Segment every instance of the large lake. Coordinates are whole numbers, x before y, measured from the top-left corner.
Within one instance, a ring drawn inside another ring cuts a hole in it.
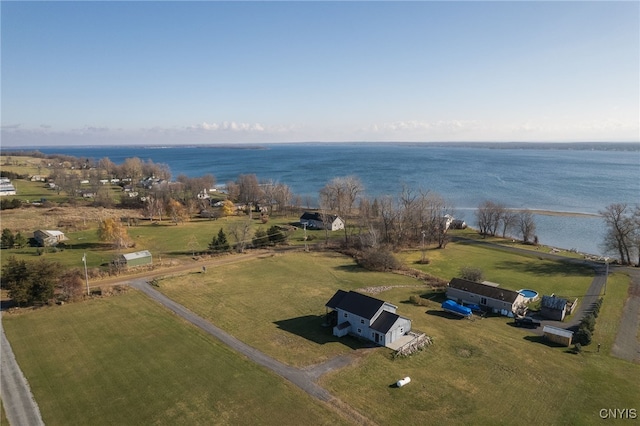
[[[475,209],[484,199],[499,202],[509,207],[562,212],[596,214],[611,203],[640,203],[640,151],[545,149],[523,149],[424,145],[418,144],[363,143],[309,144],[268,144],[257,146],[216,147],[210,146],[126,147],[122,146],[96,147],[57,147],[37,148],[44,153],[59,153],[96,159],[107,157],[119,165],[129,156],[168,164],[174,177],[183,174],[193,177],[211,173],[220,184],[234,179],[240,174],[256,174],[259,179],[272,179],[289,185],[294,193],[315,201],[320,190],[332,177],[354,175],[359,176],[369,197],[398,194],[403,184],[439,193],[456,206],[456,216],[475,226]],[[570,216],[536,215],[537,233],[541,243],[593,254],[603,254],[599,246],[603,235],[603,225],[600,217],[574,215]]]

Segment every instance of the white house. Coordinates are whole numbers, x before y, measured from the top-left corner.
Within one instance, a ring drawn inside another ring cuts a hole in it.
[[[327,315],[329,322],[333,327],[333,334],[339,338],[348,334],[366,339],[382,346],[387,346],[406,334],[411,330],[411,320],[396,314],[397,307],[387,302],[353,291],[346,292],[342,290],[338,290],[325,306],[331,310]]]
[[[0,178],[0,196],[12,195],[16,195],[16,190],[14,186],[8,178]]]
[[[447,298],[462,304],[473,304],[500,314],[511,317],[525,306],[525,298],[521,293],[499,287],[495,284],[485,283],[480,283],[459,278],[453,278],[450,282],[447,288],[446,293]]]
[[[300,224],[304,226],[305,224],[308,229],[325,229],[325,225],[328,225],[328,230],[335,231],[344,229],[344,222],[339,216],[333,215],[324,215],[318,212],[313,213],[309,212],[304,212],[300,218]]]

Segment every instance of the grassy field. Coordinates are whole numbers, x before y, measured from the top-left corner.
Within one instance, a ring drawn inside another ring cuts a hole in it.
[[[189,325],[137,292],[132,291],[121,296],[3,316],[4,327],[41,410],[44,422],[49,425],[168,424],[339,424],[343,422],[337,415],[290,384],[233,352],[199,330]]]
[[[305,367],[341,354],[357,354],[357,363],[321,379],[321,384],[342,400],[379,424],[422,424],[437,418],[439,423],[503,424],[524,421],[545,424],[589,424],[599,422],[598,411],[602,408],[638,408],[640,366],[616,359],[608,355],[629,281],[624,275],[612,275],[594,337],[604,345],[597,354],[595,342],[580,355],[567,354],[567,348],[549,346],[529,331],[513,327],[507,318],[493,317],[472,321],[444,317],[436,301],[420,307],[407,302],[412,295],[430,295],[418,281],[403,276],[362,271],[351,259],[337,254],[312,252],[277,255],[208,270],[206,274],[191,273],[160,280],[160,290],[247,343],[291,365]],[[333,414],[279,380],[232,353],[135,292],[126,295],[2,317],[4,324],[48,424],[113,423],[208,423],[207,419],[219,419],[215,423],[269,423],[272,418],[280,424],[320,424],[335,420]],[[413,327],[435,338],[432,346],[408,359],[393,359],[390,349],[359,350],[363,345],[353,338],[335,339],[328,328],[321,327],[324,305],[338,287],[346,290],[374,286],[390,287],[377,296],[399,306],[399,313],[413,319]],[[572,278],[559,270],[544,277],[560,284]],[[405,375],[412,378],[411,384],[399,389],[390,386]],[[292,414],[283,419],[280,409]]]
[[[288,364],[301,367],[319,363],[333,356],[345,353],[360,345],[355,341],[347,340],[348,345],[332,336],[331,328],[321,327],[326,310],[325,304],[338,289],[349,290],[371,286],[421,286],[417,280],[399,275],[368,272],[357,266],[352,260],[341,255],[329,253],[306,253],[302,252],[276,256],[247,263],[231,265],[208,270],[206,274],[195,273],[160,280],[160,291],[247,343]]]
[[[399,306],[399,312],[411,318],[414,328],[433,336],[435,344],[423,352],[408,359],[393,359],[389,350],[381,348],[367,354],[355,365],[323,379],[322,383],[339,397],[380,424],[420,424],[434,418],[443,423],[512,423],[516,418],[543,424],[589,424],[599,422],[598,409],[612,407],[636,407],[640,384],[635,378],[640,373],[640,367],[608,356],[628,286],[628,276],[612,275],[593,343],[580,355],[569,354],[567,348],[550,346],[529,331],[513,327],[508,318],[492,317],[474,321],[458,320],[442,315],[439,303],[431,301],[428,306],[415,306],[407,301],[411,295],[425,295],[425,289],[414,286],[418,283],[405,277],[392,278],[385,274],[369,276],[346,258],[307,254],[288,254],[283,256],[255,261],[253,265],[226,267],[216,270],[214,279],[197,273],[163,280],[159,286],[162,291],[252,345],[287,363],[298,365],[318,362],[326,357],[357,349],[359,344],[349,338],[336,342],[329,331],[320,328],[322,307],[336,288],[352,289],[362,286],[402,286],[385,291],[378,296]],[[571,286],[572,278],[558,266],[557,270],[547,267],[546,279]],[[397,390],[391,386],[398,378],[412,376],[412,384]],[[305,269],[307,264],[314,265],[312,278],[298,272]],[[257,328],[246,327],[247,316]],[[601,353],[596,353],[596,342],[602,342]],[[315,256],[310,262],[304,256]]]
[[[72,221],[77,224],[77,230],[65,230],[65,235],[70,239],[60,246],[60,251],[48,251],[43,254],[48,260],[57,261],[68,267],[82,267],[80,260],[86,251],[88,267],[99,267],[108,263],[112,258],[121,253],[149,249],[154,257],[154,261],[160,262],[164,259],[182,259],[188,262],[193,254],[197,255],[206,252],[211,241],[222,227],[232,245],[235,241],[230,232],[231,227],[240,222],[248,220],[248,216],[235,216],[212,220],[195,218],[190,221],[176,225],[167,219],[161,222],[145,220],[139,221],[139,225],[126,228],[134,246],[128,249],[116,250],[109,244],[98,240],[97,231],[99,220],[111,216],[119,217],[129,215],[136,216],[137,212],[133,211],[84,207],[80,208],[54,208],[35,208],[8,210],[2,212],[3,227],[22,232],[26,237],[31,237],[36,229],[58,229],[58,224],[62,221]],[[14,255],[19,259],[34,260],[40,256],[37,247],[25,247],[21,249],[2,250],[1,260],[3,265],[9,256]],[[274,225],[288,225],[296,220],[295,216],[283,217],[278,216],[271,219],[267,224],[263,224],[257,219],[251,220],[252,231],[261,228],[265,230]],[[303,229],[298,229],[290,234],[288,242],[292,245],[303,245]],[[318,235],[322,231],[315,231]]]
[[[553,293],[567,297],[575,297],[579,299],[584,296],[591,283],[594,273],[593,269],[587,266],[551,260],[541,259],[534,250],[527,254],[515,254],[499,248],[486,247],[462,241],[451,243],[444,249],[428,249],[426,255],[430,262],[427,266],[415,263],[422,258],[422,251],[410,251],[404,252],[399,256],[405,263],[414,268],[447,280],[460,275],[460,269],[467,266],[477,268],[483,271],[484,279],[496,283],[505,288],[513,290],[528,289],[536,290],[540,295]]]

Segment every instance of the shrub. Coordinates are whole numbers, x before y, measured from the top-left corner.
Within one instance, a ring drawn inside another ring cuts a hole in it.
[[[593,311],[592,313],[595,318],[597,318],[599,314],[600,309],[602,305],[603,300],[604,299],[600,298],[595,302],[593,309]]]
[[[482,270],[480,268],[465,266],[460,269],[459,274],[461,278],[471,281],[478,282],[482,282],[484,278]]]
[[[574,334],[573,339],[576,344],[580,344],[582,346],[586,346],[590,344],[592,340],[592,332],[585,328],[581,328]]]
[[[365,268],[374,271],[387,271],[400,269],[401,264],[388,249],[382,248],[373,249],[373,248],[364,251],[357,259],[358,263]]]
[[[592,314],[588,314],[581,320],[579,328],[582,329],[586,329],[592,333],[595,329],[595,322],[596,324],[595,316]]]
[[[428,303],[428,301],[417,295],[411,295],[409,299],[410,302],[418,306],[426,306]]]
[[[582,351],[582,345],[580,343],[576,343],[573,348],[572,351],[572,353],[576,354],[580,354]]]

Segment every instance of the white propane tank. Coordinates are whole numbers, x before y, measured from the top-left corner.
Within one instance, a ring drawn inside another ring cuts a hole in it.
[[[402,387],[407,384],[411,381],[410,377],[405,377],[405,378],[398,380],[396,384],[398,388],[399,387]]]

